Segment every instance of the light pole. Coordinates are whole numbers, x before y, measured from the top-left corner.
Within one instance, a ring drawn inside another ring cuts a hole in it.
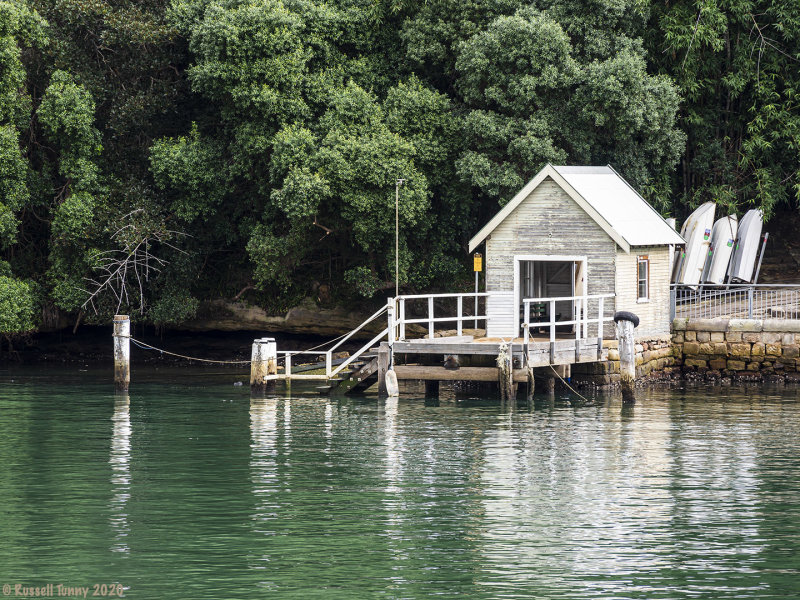
[[[399,189],[406,181],[406,179],[396,179],[396,186],[395,211],[395,273],[396,291],[395,298],[399,297]]]

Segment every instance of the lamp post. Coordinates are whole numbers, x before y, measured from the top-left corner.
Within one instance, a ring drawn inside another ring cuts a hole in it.
[[[399,190],[400,186],[406,182],[406,179],[396,179],[396,186],[395,209],[395,273],[396,291],[395,298],[399,297]]]

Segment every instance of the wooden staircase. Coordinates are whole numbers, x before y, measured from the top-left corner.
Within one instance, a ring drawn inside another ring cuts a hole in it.
[[[378,379],[378,370],[377,349],[372,349],[371,353],[362,355],[359,359],[351,364],[352,368],[348,371],[340,373],[340,377],[329,379],[326,385],[317,387],[318,392],[322,395],[328,395],[341,389],[348,395],[356,395],[364,393],[367,389],[376,383]]]

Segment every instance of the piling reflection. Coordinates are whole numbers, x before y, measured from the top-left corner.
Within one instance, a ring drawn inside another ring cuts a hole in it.
[[[113,425],[109,461],[111,468],[111,488],[113,494],[110,503],[110,525],[114,535],[110,550],[114,552],[129,553],[129,547],[127,539],[130,533],[130,526],[128,516],[128,505],[131,495],[131,438],[130,399],[127,393],[115,395],[114,411],[112,418]]]

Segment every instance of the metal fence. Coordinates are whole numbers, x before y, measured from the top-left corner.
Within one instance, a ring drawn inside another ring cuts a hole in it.
[[[785,319],[800,319],[800,285],[748,285],[744,284],[720,287],[686,286],[672,285],[671,290],[671,317],[695,319],[700,318],[714,318],[718,317],[760,319],[770,318]]]

